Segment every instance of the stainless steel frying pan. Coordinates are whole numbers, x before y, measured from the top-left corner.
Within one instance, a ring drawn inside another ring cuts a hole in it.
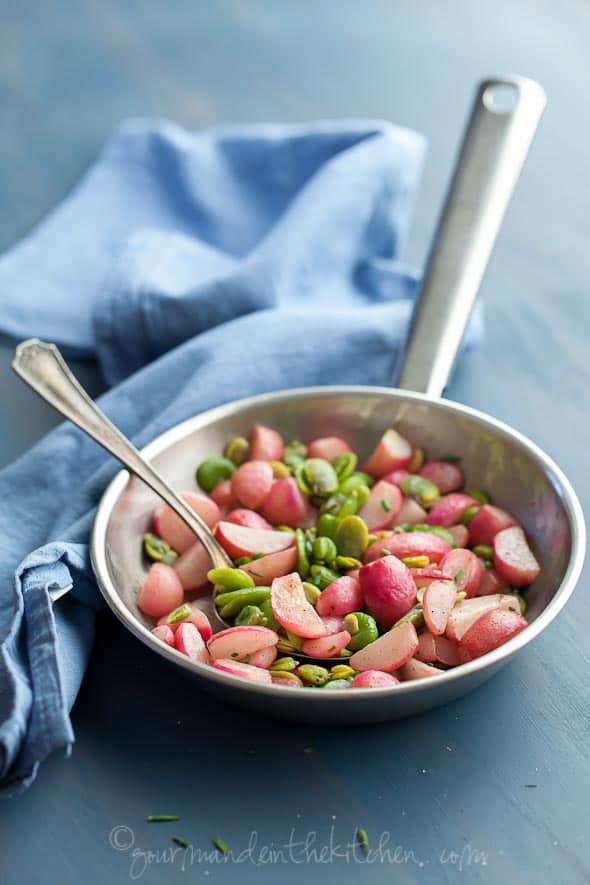
[[[363,723],[403,717],[447,702],[479,686],[548,626],[568,600],[580,575],[585,551],[585,528],[581,507],[570,484],[557,465],[539,447],[509,426],[473,409],[442,399],[493,244],[545,104],[545,94],[536,82],[517,77],[488,80],[479,86],[456,168],[431,251],[402,364],[398,389],[336,386],[289,390],[242,400],[213,409],[175,426],[141,451],[173,488],[191,487],[197,462],[221,449],[226,441],[258,422],[275,427],[287,438],[309,439],[325,435],[343,435],[360,455],[367,455],[382,431],[393,426],[433,457],[460,452],[468,483],[493,488],[495,501],[517,517],[532,540],[543,572],[527,592],[529,627],[497,650],[433,679],[419,680],[388,688],[333,692],[262,685],[240,680],[188,659],[151,636],[149,623],[136,606],[137,593],[146,572],[138,540],[148,526],[157,497],[141,480],[122,470],[106,490],[97,511],[91,542],[92,561],[98,583],[109,606],[130,631],[166,660],[187,672],[204,688],[235,704],[278,717],[326,723]],[[47,352],[25,346],[18,349],[13,368],[41,395],[65,387],[58,361],[47,361]]]

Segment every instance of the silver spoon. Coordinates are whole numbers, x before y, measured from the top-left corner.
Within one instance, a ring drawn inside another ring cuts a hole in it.
[[[106,416],[91,398],[70,370],[56,345],[33,338],[20,343],[16,349],[12,367],[16,374],[43,399],[102,446],[165,501],[186,523],[206,549],[211,559],[212,567],[234,567],[234,563],[206,524],[172,488],[156,469]],[[218,630],[232,626],[220,617],[215,605],[209,605],[206,613],[213,619]],[[71,586],[58,590],[52,597],[54,602],[70,590]],[[319,660],[297,652],[298,659]]]

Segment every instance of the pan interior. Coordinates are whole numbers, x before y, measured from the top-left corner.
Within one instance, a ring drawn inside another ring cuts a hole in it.
[[[542,567],[542,575],[527,592],[527,619],[534,620],[552,599],[567,569],[571,546],[570,524],[558,480],[540,452],[506,428],[443,400],[435,401],[397,391],[368,389],[324,390],[269,395],[221,407],[178,426],[148,446],[147,455],[176,489],[195,489],[195,468],[203,458],[220,453],[226,441],[236,435],[246,435],[256,421],[277,428],[286,440],[295,438],[307,441],[319,436],[342,435],[362,458],[367,456],[384,430],[393,426],[415,444],[423,448],[430,458],[459,455],[468,485],[488,490],[494,502],[516,516],[528,534]],[[129,613],[147,628],[151,624],[138,609],[135,600],[147,569],[141,553],[140,536],[149,529],[151,514],[160,499],[134,477],[124,484],[112,503],[106,531],[107,564],[111,581]]]

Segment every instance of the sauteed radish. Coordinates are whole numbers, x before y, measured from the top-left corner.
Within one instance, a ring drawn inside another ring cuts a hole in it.
[[[523,530],[509,514],[491,503],[485,491],[465,490],[460,458],[430,460],[394,429],[387,430],[362,468],[347,442],[337,437],[285,442],[274,429],[257,425],[248,438],[238,437],[228,441],[222,456],[213,456],[200,464],[195,474],[201,490],[182,492],[185,501],[209,524],[235,567],[210,569],[206,551],[168,505],[159,505],[153,516],[153,531],[143,537],[143,548],[152,564],[137,600],[143,613],[158,620],[152,632],[162,642],[193,658],[241,678],[292,686],[339,689],[391,686],[405,681],[433,676],[489,652],[526,627],[524,598],[518,592],[538,576],[540,570]],[[214,634],[205,613],[184,597],[212,593],[220,617],[233,626]],[[300,663],[298,654],[317,659],[318,664]]]

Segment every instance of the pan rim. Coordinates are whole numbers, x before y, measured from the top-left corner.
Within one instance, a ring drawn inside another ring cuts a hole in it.
[[[527,628],[505,644],[475,660],[441,673],[435,682],[442,688],[489,670],[490,674],[533,640],[554,620],[569,600],[579,579],[585,559],[586,531],[582,507],[573,486],[557,463],[530,439],[504,422],[472,407],[442,398],[396,388],[362,385],[325,385],[279,390],[231,401],[204,411],[169,428],[140,450],[147,459],[157,455],[189,434],[228,415],[281,400],[295,400],[300,398],[357,395],[390,397],[432,405],[479,420],[495,431],[517,441],[542,465],[562,503],[568,519],[571,537],[571,548],[568,566],[561,582],[550,602]],[[195,661],[157,640],[126,606],[119,595],[109,572],[106,549],[106,533],[113,509],[129,478],[129,471],[122,469],[113,478],[103,493],[96,511],[90,542],[90,558],[97,584],[110,609],[132,634],[162,657],[198,677],[227,688],[268,697],[293,698],[293,689],[284,686],[247,682]],[[352,703],[373,697],[404,696],[430,691],[435,687],[429,678],[422,678],[390,687],[369,688],[359,692],[306,692],[306,700],[313,704]]]

